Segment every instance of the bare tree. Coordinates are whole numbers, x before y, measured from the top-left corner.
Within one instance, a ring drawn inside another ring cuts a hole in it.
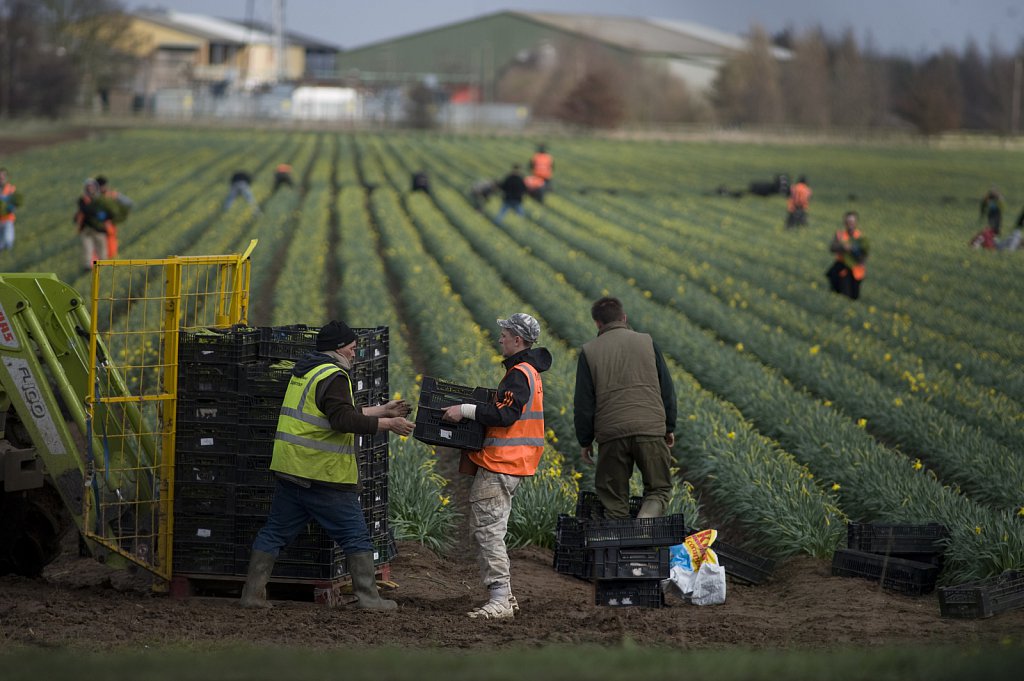
[[[621,95],[621,89],[609,71],[595,71],[584,76],[563,101],[558,117],[569,123],[589,128],[614,128],[622,122],[625,112],[625,104]]]
[[[851,29],[847,28],[836,50],[833,62],[832,91],[832,120],[834,124],[846,127],[865,127],[871,124],[873,118],[872,91],[870,84],[868,67],[857,44]]]
[[[831,114],[829,94],[830,82],[828,51],[823,31],[820,27],[809,31],[805,35],[795,38],[790,38],[793,57],[791,61],[784,65],[782,83],[787,121],[798,125],[819,128],[827,127],[831,120]]]
[[[734,125],[747,123],[762,124],[777,124],[783,122],[783,108],[780,81],[780,70],[767,35],[760,26],[755,25],[751,31],[748,48],[729,59],[722,67],[713,85],[713,100],[718,116],[723,123]]]
[[[932,135],[959,128],[961,120],[960,116],[963,109],[963,100],[959,77],[958,60],[954,53],[947,50],[936,56],[929,59],[919,67],[907,94],[904,111],[908,119],[912,121],[924,135]]]

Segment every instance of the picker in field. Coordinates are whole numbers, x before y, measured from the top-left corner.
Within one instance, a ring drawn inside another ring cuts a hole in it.
[[[550,188],[553,175],[553,159],[550,153],[548,153],[544,144],[540,144],[531,158],[529,166],[532,175],[537,177],[543,180],[545,188]]]
[[[117,257],[119,251],[118,232],[118,225],[127,219],[129,213],[134,204],[131,199],[110,186],[106,177],[101,175],[96,177],[96,181],[99,187],[100,194],[109,201],[111,212],[106,222],[108,243],[108,257],[113,259]]]
[[[244,171],[238,170],[230,177],[230,190],[223,206],[224,211],[229,210],[236,197],[243,196],[251,206],[254,214],[260,215],[260,209],[253,196],[251,188],[252,178],[250,174]]]
[[[980,217],[985,220],[987,225],[997,237],[1000,233],[1002,213],[1004,209],[1004,201],[1002,195],[996,187],[992,187],[985,195],[980,202],[979,213]]]
[[[844,217],[844,228],[836,232],[830,246],[830,251],[835,254],[835,261],[826,274],[834,292],[845,295],[855,300],[859,298],[860,287],[866,273],[865,264],[869,254],[869,243],[858,227],[858,214],[854,211],[848,211]]]
[[[271,194],[275,194],[279,188],[286,185],[290,188],[294,188],[292,176],[292,165],[285,163],[281,163],[276,166],[274,176],[274,182]]]
[[[97,179],[88,178],[83,185],[83,192],[78,201],[78,209],[74,217],[82,245],[83,271],[91,270],[95,261],[108,259],[108,224],[113,211],[114,202],[102,195]]]
[[[268,520],[255,538],[240,605],[249,608],[269,608],[264,592],[279,551],[290,543],[314,519],[344,551],[359,609],[394,610],[398,604],[381,598],[376,585],[372,544],[359,499],[360,486],[354,434],[394,433],[408,436],[415,425],[405,418],[411,408],[402,400],[393,400],[384,405],[360,408],[355,407],[350,371],[356,350],[357,335],[343,322],[333,321],[321,328],[316,339],[317,351],[296,362],[281,408],[270,469],[276,474],[276,486]]]
[[[497,224],[502,223],[505,213],[511,209],[521,216],[525,214],[522,205],[524,197],[527,193],[527,188],[518,164],[514,164],[510,172],[502,181],[499,186],[503,194],[503,201],[496,218]]]
[[[650,335],[636,332],[629,327],[621,301],[613,297],[603,297],[592,304],[591,313],[599,335],[583,346],[578,361],[574,400],[576,436],[582,448],[581,457],[585,463],[593,464],[594,442],[598,445],[595,478],[595,490],[608,518],[629,518],[629,482],[635,465],[641,473],[645,493],[638,517],[658,517],[663,515],[671,494],[672,482],[670,469],[671,449],[675,441],[676,403],[674,385],[661,353]]]
[[[0,168],[0,251],[13,249],[15,237],[15,229],[16,209],[22,205],[22,197],[13,184],[9,182],[8,172],[6,168]]]
[[[807,211],[809,207],[809,202],[812,195],[812,191],[808,184],[806,176],[801,175],[798,179],[797,183],[791,186],[789,190],[789,197],[787,203],[787,216],[786,227],[793,227],[802,226],[807,224]]]
[[[484,405],[460,404],[447,407],[442,418],[452,422],[470,418],[486,426],[484,449],[467,455],[476,468],[470,494],[470,521],[474,541],[477,546],[481,578],[490,595],[487,602],[466,614],[473,619],[512,619],[520,606],[511,591],[510,565],[505,540],[514,493],[523,479],[534,475],[541,458],[545,442],[542,373],[551,367],[551,356],[546,348],[533,348],[540,334],[540,326],[536,319],[526,313],[517,313],[498,321],[501,330],[498,342],[506,372],[498,385],[496,403]]]
[[[476,210],[481,211],[491,197],[498,191],[499,185],[498,181],[487,179],[483,179],[474,183],[471,187],[469,193],[469,198],[472,205]]]

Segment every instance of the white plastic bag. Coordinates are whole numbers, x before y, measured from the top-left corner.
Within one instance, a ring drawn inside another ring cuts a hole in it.
[[[696,605],[714,605],[724,603],[726,598],[726,587],[725,570],[720,564],[704,561],[700,566],[693,581],[693,591],[691,597],[691,602]]]

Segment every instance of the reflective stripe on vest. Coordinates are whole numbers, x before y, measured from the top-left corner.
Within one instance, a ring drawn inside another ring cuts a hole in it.
[[[348,381],[351,395],[351,379],[345,371],[333,364],[321,364],[303,376],[291,378],[280,412],[271,465],[272,470],[312,480],[353,485],[358,483],[358,466],[356,458],[354,433],[341,433],[332,429],[328,419],[315,403],[316,390],[321,382],[339,373]]]
[[[521,371],[528,379],[530,390],[530,398],[524,405],[520,417],[508,427],[493,427],[487,428],[483,449],[470,454],[470,458],[479,465],[493,472],[521,476],[530,476],[534,474],[541,458],[545,443],[544,432],[543,389],[540,374],[530,363],[523,362],[509,369]]]

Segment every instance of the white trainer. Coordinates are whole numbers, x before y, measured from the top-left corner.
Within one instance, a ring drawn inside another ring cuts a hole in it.
[[[515,613],[511,598],[506,597],[490,600],[481,606],[467,613],[468,617],[475,619],[497,620],[504,619],[510,619],[514,617]]]

